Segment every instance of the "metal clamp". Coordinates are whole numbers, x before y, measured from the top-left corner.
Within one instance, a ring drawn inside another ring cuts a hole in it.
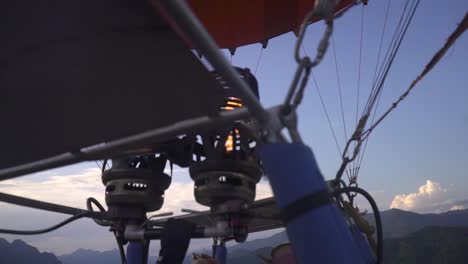
[[[288,130],[291,142],[296,143],[303,143],[302,139],[299,133],[298,128],[297,114],[295,110],[289,110],[285,111],[285,105],[280,105],[269,109],[269,130],[265,132],[265,142],[287,142],[286,138],[281,131],[285,128]]]
[[[365,115],[360,119],[355,131],[352,136],[348,141],[343,151],[342,156],[343,161],[351,162],[356,159],[357,155],[359,154],[362,143],[366,137],[365,133],[363,134],[364,129],[366,125],[369,115]],[[346,155],[350,146],[353,141],[357,142],[352,155],[351,157],[347,156]]]
[[[297,112],[294,110],[289,113],[290,114],[283,115],[281,116],[281,120],[285,128],[287,128],[289,132],[291,139],[292,142],[297,143],[303,143],[303,141],[299,133],[298,128],[298,121]]]

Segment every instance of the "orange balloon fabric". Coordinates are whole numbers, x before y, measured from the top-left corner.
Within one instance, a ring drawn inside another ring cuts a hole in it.
[[[316,0],[232,0],[228,1],[212,0],[188,0],[189,5],[221,48],[235,48],[254,43],[260,43],[274,37],[293,31],[298,30],[305,16],[314,6]],[[352,5],[357,0],[342,0],[338,5],[336,11],[338,12]]]

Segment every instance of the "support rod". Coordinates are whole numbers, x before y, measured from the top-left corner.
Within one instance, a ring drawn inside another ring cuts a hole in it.
[[[173,23],[177,26],[188,39],[195,48],[202,53],[219,74],[223,76],[233,89],[237,90],[252,116],[253,116],[263,125],[268,125],[268,113],[262,106],[257,98],[245,82],[241,79],[236,71],[226,59],[213,39],[198,19],[190,9],[186,2],[181,0],[161,0],[154,1],[157,7],[162,9],[161,11],[168,15]]]
[[[73,153],[66,153],[45,159],[12,167],[0,170],[0,181],[13,178],[27,174],[89,160],[94,160],[110,158],[119,151],[141,147],[149,143],[162,142],[182,134],[189,134],[211,129],[215,127],[219,127],[233,122],[237,120],[244,119],[250,115],[247,109],[237,109],[233,111],[224,111],[219,113],[215,116],[204,116],[174,123],[174,124],[116,140],[84,148],[77,152]]]
[[[41,210],[45,210],[51,212],[66,214],[71,215],[75,215],[85,213],[89,213],[89,211],[85,210],[52,203],[44,202],[32,199],[17,196],[4,193],[0,193],[0,202],[4,202],[17,205],[22,206],[28,207]],[[94,213],[89,215],[89,217],[101,219],[105,219],[108,218],[107,214],[99,212]]]

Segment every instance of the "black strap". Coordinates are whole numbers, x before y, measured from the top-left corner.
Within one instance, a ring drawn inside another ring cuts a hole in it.
[[[332,198],[328,190],[324,188],[324,190],[313,193],[302,198],[296,201],[289,205],[285,208],[281,210],[281,217],[285,225],[294,219],[310,211],[320,207],[328,204],[332,202]]]
[[[161,244],[159,256],[157,264],[182,264],[186,255],[189,245],[192,233],[194,229],[194,224],[183,219],[178,219],[170,218],[165,224],[161,234]]]

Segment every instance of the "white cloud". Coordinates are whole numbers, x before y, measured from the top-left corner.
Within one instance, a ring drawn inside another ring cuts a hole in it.
[[[256,187],[256,200],[257,200],[270,197],[274,195],[273,194],[270,184],[266,181],[262,181],[258,183]]]
[[[38,182],[32,177],[18,179],[5,181],[0,182],[0,191],[11,194],[49,202],[62,204],[64,205],[76,207],[85,208],[85,200],[89,197],[94,197],[102,203],[104,202],[104,186],[101,181],[100,170],[96,168],[89,168],[75,174],[67,175],[54,175],[48,176],[43,182]]]
[[[180,210],[184,208],[188,209],[199,210],[207,210],[208,208],[201,205],[196,202],[194,197],[193,188],[193,182],[173,182],[169,188],[165,193],[165,199],[164,204],[161,210],[161,212],[171,211],[177,214],[180,214]]]
[[[26,197],[53,203],[57,203],[69,206],[85,208],[85,200],[89,197],[96,197],[104,206],[104,194],[105,188],[101,181],[100,172],[99,168],[89,168],[75,174],[58,176],[53,174],[49,176],[42,182],[38,182],[32,177],[4,181],[0,181],[0,192]],[[188,208],[196,210],[207,210],[208,208],[196,203],[193,192],[193,181],[180,181],[182,176],[188,177],[188,173],[186,169],[174,170],[174,178],[170,187],[165,193],[165,200],[164,205],[161,211],[172,211],[177,214],[183,208]],[[262,180],[257,186],[257,192],[256,199],[260,199],[272,196],[272,192],[268,182]]]
[[[101,181],[100,171],[97,167],[82,168],[75,172],[59,175],[57,171],[50,171],[26,177],[0,182],[0,192],[26,197],[43,201],[81,208],[85,208],[85,202],[87,197],[94,197],[104,204],[104,186]],[[56,231],[47,234],[36,236],[1,236],[10,240],[19,239],[31,244],[41,250],[52,252],[59,254],[69,253],[79,248],[94,248],[100,250],[105,250],[115,248],[115,241],[107,229],[98,226],[90,220],[83,219],[68,225]],[[8,204],[0,203],[0,209],[3,213],[0,222],[0,228],[31,230],[52,226],[68,217],[62,214],[51,213]]]
[[[440,183],[434,182],[428,179],[425,184],[419,187],[418,191],[413,193],[405,194],[399,194],[395,196],[391,203],[390,208],[396,208],[404,210],[415,211],[420,211],[426,208],[432,207],[437,204],[440,204],[443,194],[447,192],[447,189],[443,188]]]
[[[454,205],[448,210],[450,211],[459,210],[463,210],[467,208],[463,205]]]

